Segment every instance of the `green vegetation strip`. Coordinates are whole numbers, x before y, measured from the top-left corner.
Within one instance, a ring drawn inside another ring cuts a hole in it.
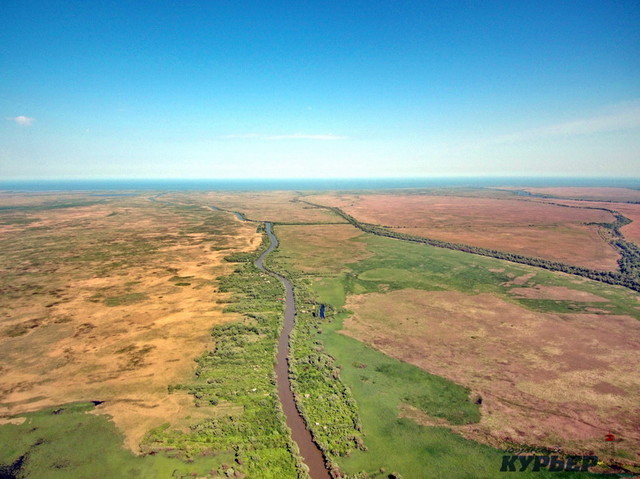
[[[309,290],[301,279],[294,280],[297,313],[295,326],[290,337],[290,375],[292,388],[298,408],[313,436],[314,440],[323,452],[330,474],[334,477],[341,477],[336,457],[350,455],[355,449],[366,449],[363,442],[362,429],[353,395],[340,378],[340,370],[337,366],[333,357],[327,353],[318,337],[321,323],[318,315],[313,315],[317,305]]]
[[[170,391],[184,390],[193,395],[197,406],[211,409],[211,417],[190,426],[188,430],[172,428],[166,425],[151,431],[142,445],[146,452],[164,451],[188,460],[203,455],[231,454],[234,463],[225,465],[220,472],[228,476],[272,478],[307,478],[306,470],[290,437],[276,392],[274,366],[278,333],[281,327],[283,312],[281,298],[283,294],[280,282],[257,270],[252,262],[257,254],[226,257],[230,261],[245,260],[237,265],[234,274],[220,279],[220,291],[234,293],[232,302],[224,311],[243,314],[242,320],[217,326],[212,331],[216,346],[197,359],[196,379],[192,383],[173,386]]]

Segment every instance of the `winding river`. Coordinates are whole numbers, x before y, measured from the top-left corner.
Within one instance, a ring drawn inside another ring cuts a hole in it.
[[[283,328],[279,336],[276,366],[277,386],[278,393],[286,419],[286,423],[292,432],[292,438],[297,444],[305,463],[309,468],[309,474],[312,479],[329,479],[330,476],[324,464],[323,456],[317,445],[313,442],[312,437],[296,407],[289,380],[289,371],[287,358],[289,353],[289,337],[294,325],[296,312],[293,288],[291,282],[284,277],[265,268],[263,262],[264,258],[278,246],[278,241],[272,229],[272,223],[265,223],[266,231],[270,241],[270,245],[259,257],[255,262],[256,267],[276,278],[282,283],[285,289],[285,316]]]
[[[304,463],[308,466],[311,479],[331,479],[330,475],[324,464],[324,458],[321,451],[313,440],[311,434],[307,428],[303,419],[296,407],[294,398],[289,379],[288,357],[289,353],[289,337],[294,325],[296,313],[294,294],[291,282],[281,275],[267,269],[264,265],[264,258],[278,247],[278,240],[274,233],[270,222],[266,222],[265,227],[270,243],[268,248],[258,257],[254,263],[257,268],[277,279],[282,283],[285,289],[285,315],[283,327],[279,337],[275,371],[278,395],[286,418],[286,424],[291,429],[293,441],[297,444]],[[243,213],[224,209],[211,205],[209,207],[213,210],[233,213],[239,221],[249,221]],[[147,198],[151,201],[172,204],[158,199],[163,193]]]

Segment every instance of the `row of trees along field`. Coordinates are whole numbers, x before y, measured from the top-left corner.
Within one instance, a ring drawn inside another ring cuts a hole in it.
[[[612,243],[620,252],[622,256],[619,261],[620,271],[601,271],[539,258],[474,246],[409,235],[390,230],[380,226],[359,221],[339,208],[320,205],[305,201],[309,205],[327,209],[342,217],[357,228],[365,232],[381,236],[435,246],[509,261],[580,276],[612,285],[620,285],[636,291],[640,292],[640,249],[635,244],[625,241],[620,233],[619,228],[630,221],[625,217],[616,212],[610,210],[616,217],[616,222],[609,225],[613,235]],[[609,224],[600,224],[604,226]]]

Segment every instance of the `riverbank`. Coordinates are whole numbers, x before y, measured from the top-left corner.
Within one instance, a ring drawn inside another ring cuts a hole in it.
[[[329,479],[329,474],[325,468],[323,454],[313,440],[311,434],[306,427],[304,420],[297,409],[289,378],[289,367],[288,363],[289,351],[289,339],[295,323],[296,309],[293,287],[290,281],[278,274],[267,269],[264,265],[264,258],[278,247],[278,239],[273,232],[271,223],[265,223],[265,230],[270,242],[269,246],[258,258],[254,263],[257,268],[279,280],[285,288],[285,306],[284,323],[278,339],[278,350],[276,360],[276,373],[278,394],[286,419],[286,424],[291,430],[293,439],[298,446],[305,463],[309,469],[309,473],[312,479]]]

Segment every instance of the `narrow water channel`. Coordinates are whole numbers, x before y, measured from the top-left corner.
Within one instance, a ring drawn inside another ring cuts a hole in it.
[[[278,241],[272,229],[272,224],[266,222],[266,231],[270,241],[270,245],[255,262],[256,267],[278,279],[285,286],[285,316],[283,328],[279,336],[276,366],[277,386],[278,393],[286,418],[286,422],[292,432],[292,438],[297,444],[305,463],[309,468],[310,479],[329,479],[330,476],[324,464],[323,456],[317,445],[313,442],[312,437],[296,407],[294,398],[290,385],[288,373],[289,336],[293,328],[296,314],[293,286],[286,278],[266,269],[263,264],[263,259],[278,246]]]

